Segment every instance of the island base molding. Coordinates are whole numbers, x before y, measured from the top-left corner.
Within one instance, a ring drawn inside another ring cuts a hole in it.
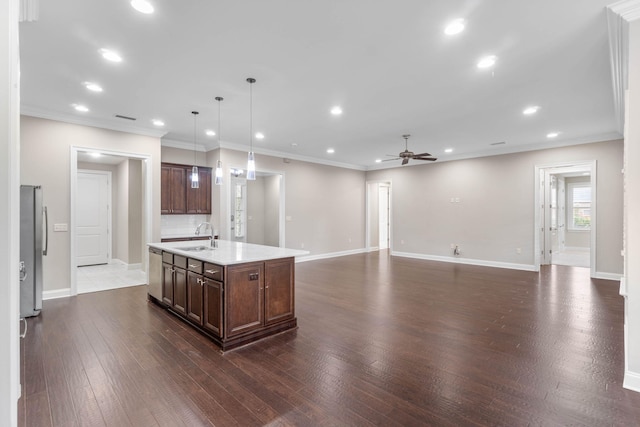
[[[149,301],[159,307],[178,318],[211,340],[220,347],[221,352],[223,352],[239,348],[270,337],[298,329],[297,322],[297,318],[289,319],[263,328],[259,330],[238,335],[231,338],[223,339],[210,333],[201,326],[184,317],[181,313],[177,312],[149,294],[148,297]]]

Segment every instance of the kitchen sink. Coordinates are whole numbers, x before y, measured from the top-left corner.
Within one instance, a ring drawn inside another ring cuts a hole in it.
[[[201,245],[199,246],[195,246],[187,247],[175,248],[177,249],[185,251],[190,251],[197,252],[213,250],[216,249],[213,247]]]

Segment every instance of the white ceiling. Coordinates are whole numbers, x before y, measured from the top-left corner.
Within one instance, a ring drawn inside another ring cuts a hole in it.
[[[217,137],[205,137],[204,129],[218,129],[216,96],[222,96],[222,146],[249,145],[249,76],[258,79],[253,86],[253,129],[266,134],[266,139],[253,141],[255,151],[346,165],[363,169],[378,167],[375,160],[405,149],[401,134],[410,133],[409,150],[430,153],[444,160],[619,138],[614,110],[605,7],[611,0],[440,0],[377,0],[270,1],[152,0],[156,13],[146,16],[132,9],[128,0],[40,1],[38,21],[20,23],[22,109],[25,114],[163,136],[163,140],[194,142],[193,110],[199,111],[197,141],[210,149],[217,146]],[[466,31],[453,37],[443,34],[444,25],[455,17],[467,20]],[[475,66],[480,56],[497,55],[499,60],[492,70],[480,70]],[[106,62],[98,52],[102,48],[116,49],[124,59],[118,64]],[[100,83],[105,92],[92,94],[81,84],[86,81]],[[524,116],[521,111],[530,104],[542,107],[535,116]],[[91,111],[78,114],[70,105],[85,104]],[[342,116],[332,116],[329,111],[336,104],[344,109]],[[167,124],[160,131],[150,121],[160,117]],[[545,137],[551,130],[562,132],[553,142]],[[135,123],[113,117],[115,113],[136,118]],[[400,161],[382,163],[386,167],[399,165]],[[325,153],[330,146],[336,153]]]

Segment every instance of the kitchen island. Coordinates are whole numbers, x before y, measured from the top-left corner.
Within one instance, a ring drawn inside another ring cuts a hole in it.
[[[209,241],[196,241],[149,243],[149,267],[148,292],[149,300],[165,308],[209,337],[225,351],[297,327],[297,320],[295,316],[295,256],[309,254],[305,251],[220,240],[215,240],[217,247],[212,248]]]

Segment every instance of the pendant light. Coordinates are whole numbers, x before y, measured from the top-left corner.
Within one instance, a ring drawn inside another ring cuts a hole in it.
[[[221,139],[221,125],[220,114],[222,97],[216,97],[215,100],[218,101],[218,141],[219,159],[218,159],[215,171],[215,185],[223,185],[223,179],[222,175],[223,173],[222,168],[222,164],[220,158],[220,153],[221,147],[220,143]]]
[[[247,175],[247,180],[256,180],[255,164],[255,160],[253,151],[252,146],[253,135],[252,126],[252,85],[257,81],[253,78],[247,78],[246,80],[250,85],[250,110],[249,114],[250,122],[250,150],[248,154]]]
[[[196,142],[197,138],[196,129],[196,119],[199,112],[193,110],[192,112],[194,119],[194,163],[192,168],[191,179],[191,189],[195,189],[199,188],[199,175],[198,168],[196,165]]]

